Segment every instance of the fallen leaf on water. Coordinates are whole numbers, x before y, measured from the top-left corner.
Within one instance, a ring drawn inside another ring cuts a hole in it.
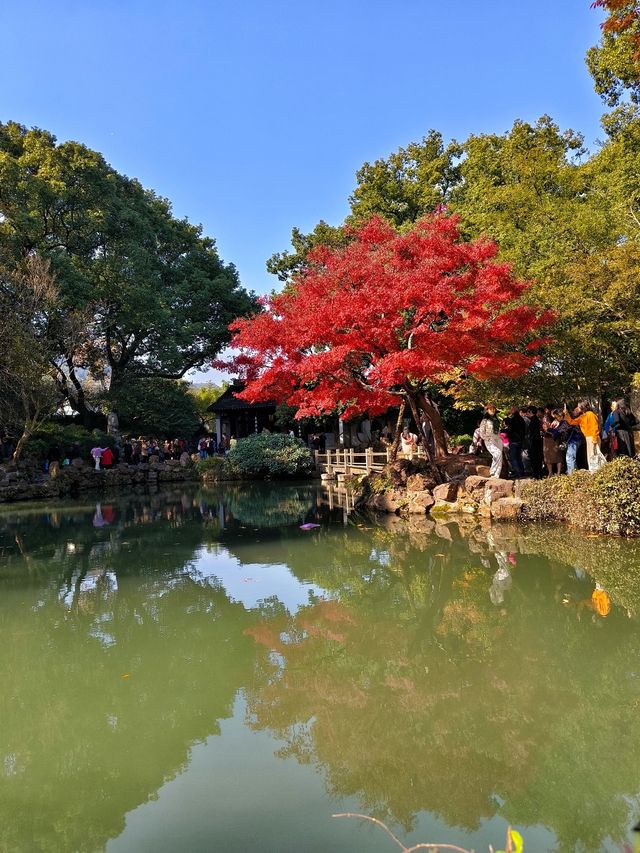
[[[130,674],[128,672],[127,674],[123,674],[121,677],[122,679],[126,679],[130,678]]]

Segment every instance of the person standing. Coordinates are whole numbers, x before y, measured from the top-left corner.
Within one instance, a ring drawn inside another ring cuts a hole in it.
[[[526,425],[524,420],[521,415],[517,406],[512,406],[509,415],[505,420],[506,433],[509,443],[508,449],[509,461],[514,478],[518,479],[524,477],[523,451],[526,435]]]
[[[502,472],[503,460],[503,443],[500,433],[500,424],[497,414],[496,406],[492,404],[488,404],[485,410],[485,414],[478,429],[479,435],[492,457],[492,461],[490,472],[490,477],[500,478]]]
[[[590,405],[587,401],[580,401],[575,409],[572,416],[565,412],[564,415],[566,421],[571,425],[578,426],[586,441],[587,457],[587,462],[589,471],[593,472],[598,470],[605,461],[600,449],[600,430],[597,418]]]
[[[418,438],[416,434],[410,432],[409,427],[405,426],[403,429],[401,436],[401,450],[404,456],[412,460],[414,454],[417,454],[418,449],[417,442]]]
[[[564,455],[561,446],[561,438],[560,429],[562,413],[555,409],[550,415],[546,415],[542,423],[543,437],[543,455],[546,468],[549,476],[562,473],[564,461]]]
[[[107,446],[103,451],[101,459],[101,463],[102,467],[107,468],[111,468],[113,463],[113,452],[111,448]]]
[[[539,480],[542,476],[543,470],[543,448],[542,425],[541,418],[545,412],[532,406],[528,408],[528,432],[529,458],[533,477]]]
[[[617,451],[617,455],[625,455],[633,458],[635,454],[635,446],[633,434],[633,430],[637,423],[636,417],[628,407],[624,399],[620,399],[616,401],[616,407],[613,411],[612,421],[618,444]]]

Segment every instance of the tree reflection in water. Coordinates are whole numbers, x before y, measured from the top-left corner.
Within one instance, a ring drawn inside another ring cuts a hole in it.
[[[293,486],[282,491],[235,487],[207,492],[179,492],[70,506],[28,508],[0,515],[0,627],[7,652],[0,660],[3,691],[0,703],[0,850],[96,850],[121,832],[126,812],[154,797],[163,784],[189,765],[191,746],[218,732],[218,721],[230,716],[239,689],[247,695],[249,726],[270,732],[285,743],[277,754],[314,766],[333,796],[358,798],[362,811],[411,828],[420,812],[435,812],[451,825],[473,831],[482,820],[498,814],[519,828],[541,823],[557,834],[560,849],[599,849],[607,837],[620,840],[634,819],[627,798],[640,795],[639,753],[640,653],[640,543],[586,538],[561,528],[434,524],[427,519],[333,524],[318,489]],[[291,613],[275,596],[252,608],[230,598],[219,578],[203,572],[199,555],[205,545],[246,565],[258,555],[264,563],[285,565],[298,581],[327,591]],[[297,530],[299,522],[320,520],[324,526],[310,535]]]
[[[607,626],[595,607],[580,622],[580,603],[590,602],[595,582],[584,571],[611,578],[610,541],[599,539],[585,561],[585,540],[564,530],[469,526],[461,532],[449,524],[437,539],[430,521],[379,528],[345,540],[344,547],[352,562],[367,563],[366,573],[350,574],[343,552],[311,577],[331,594],[290,615],[280,614],[247,629],[261,651],[249,696],[250,725],[267,729],[287,743],[279,753],[319,767],[332,794],[357,796],[366,812],[411,827],[418,812],[431,810],[450,824],[475,830],[482,819],[498,813],[515,825],[545,824],[557,834],[562,849],[599,849],[607,835],[620,841],[634,819],[625,796],[640,791],[640,774],[636,759],[640,746],[640,731],[635,723],[640,694],[637,664],[640,653],[640,634],[634,617],[640,603],[638,577],[618,581],[610,597],[624,607],[612,609]],[[637,550],[637,545],[617,543],[614,559]]]

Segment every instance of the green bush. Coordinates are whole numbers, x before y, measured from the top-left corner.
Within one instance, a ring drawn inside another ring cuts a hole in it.
[[[459,435],[455,435],[449,436],[449,447],[453,448],[463,445],[467,450],[473,439],[471,435],[467,434],[461,434]]]
[[[620,457],[593,474],[586,471],[578,471],[571,475],[556,476],[528,485],[523,492],[524,501],[523,516],[529,520],[542,521],[564,521],[580,529],[629,536],[640,536],[640,462],[624,457]]]
[[[203,479],[214,480],[222,480],[228,478],[225,476],[227,467],[225,458],[220,456],[213,456],[202,459],[200,459],[194,464],[198,473]]]
[[[89,431],[78,425],[72,425],[64,426],[54,422],[50,422],[41,425],[26,442],[23,455],[27,457],[31,456],[40,459],[46,459],[51,449],[59,451],[61,458],[77,444],[83,458],[89,457],[91,449],[97,445],[101,447],[114,446],[114,438],[99,430]]]
[[[308,449],[302,440],[283,434],[259,433],[239,440],[237,444],[228,454],[226,458],[230,473],[235,473],[239,476],[250,477],[285,477],[302,476],[308,474],[313,469],[313,459]]]

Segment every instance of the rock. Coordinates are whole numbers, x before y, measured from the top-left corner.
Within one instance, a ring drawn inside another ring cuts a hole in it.
[[[412,492],[409,496],[409,502],[405,510],[411,514],[425,514],[428,509],[435,504],[434,498],[428,490],[421,490],[423,491]]]
[[[413,474],[407,478],[406,484],[407,492],[420,492],[425,489],[424,478],[421,474]]]
[[[401,504],[390,494],[376,495],[372,503],[374,508],[380,511],[390,513],[396,513],[400,508]]]
[[[72,467],[80,469],[85,467],[85,464],[83,459],[79,457],[76,457],[71,460],[71,465]]]
[[[491,504],[498,499],[512,497],[514,489],[514,481],[497,478],[490,478],[485,482],[484,497],[485,504]]]
[[[180,466],[185,468],[191,465],[191,459],[188,453],[186,451],[181,454],[180,459]]]
[[[457,497],[459,488],[458,483],[448,482],[437,486],[433,490],[433,497],[437,500],[441,500],[449,502],[455,502]]]
[[[529,485],[537,482],[537,480],[533,478],[521,478],[523,479],[516,480],[514,484],[514,496],[518,498],[522,498],[524,489]]]
[[[59,476],[60,472],[60,465],[58,461],[52,461],[49,465],[49,476],[51,479],[55,479]]]
[[[491,504],[490,510],[492,518],[504,520],[517,520],[521,511],[521,509],[524,503],[521,499],[512,497],[504,497],[496,500]]]
[[[150,456],[148,461],[150,465],[156,465],[158,464],[160,460],[158,454],[154,454]]]
[[[454,513],[458,512],[458,504],[455,502],[451,502],[440,499],[434,501],[434,503],[430,510],[432,515]]]
[[[452,536],[451,532],[445,524],[436,524],[434,532],[440,538],[450,542],[452,541]]]
[[[472,475],[465,480],[464,486],[468,495],[474,499],[480,501],[484,496],[484,489],[488,478],[484,476]]]
[[[476,465],[476,473],[478,476],[489,477],[490,475],[490,466],[486,465]]]

